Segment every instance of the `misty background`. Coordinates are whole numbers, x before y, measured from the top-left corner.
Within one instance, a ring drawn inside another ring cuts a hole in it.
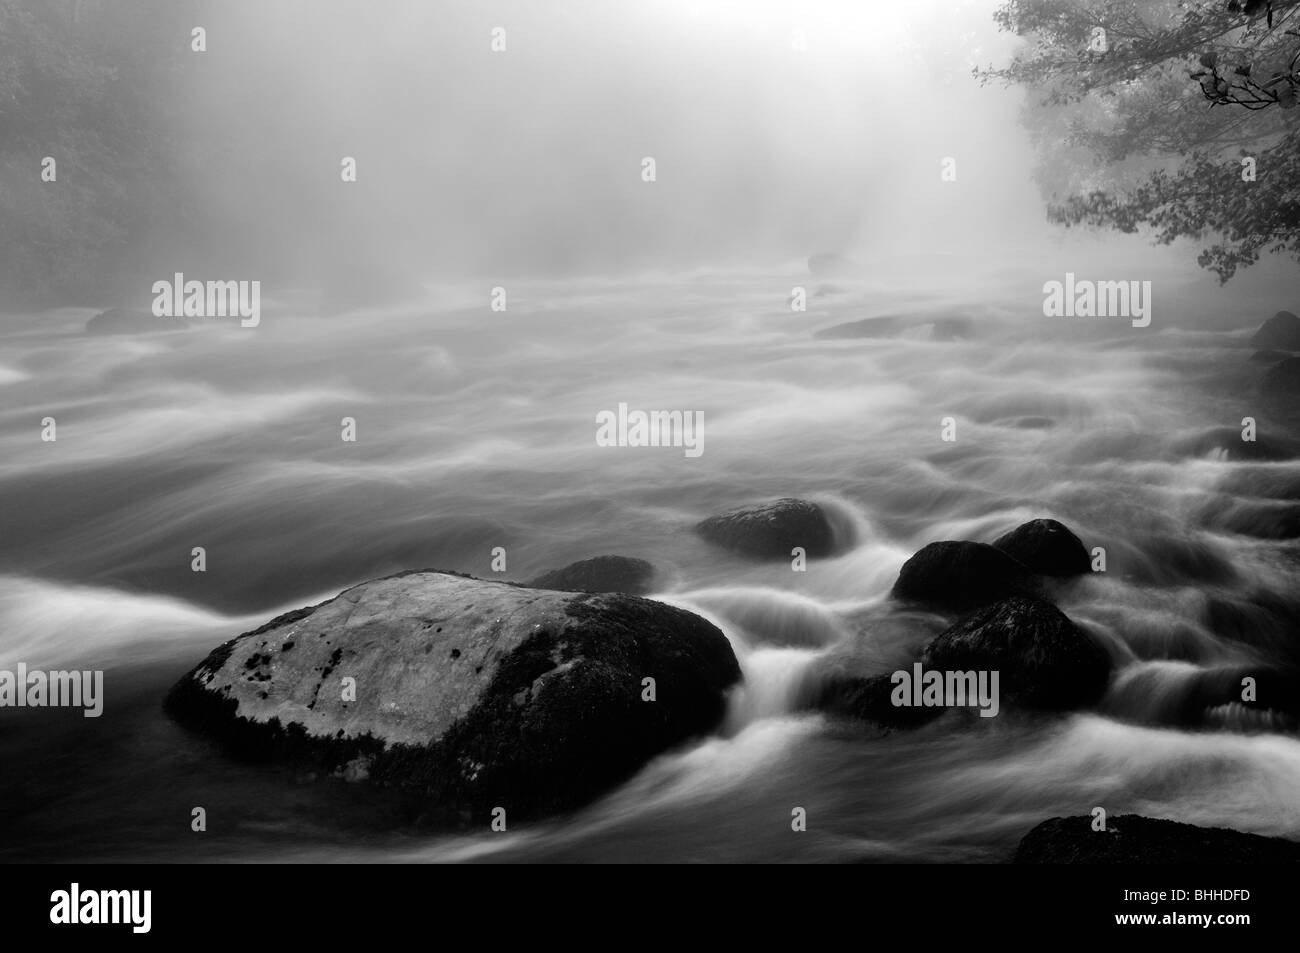
[[[505,3],[337,2],[220,3],[72,0],[37,5],[3,0],[0,17],[11,66],[0,78],[7,244],[6,297],[20,304],[147,304],[148,285],[179,270],[198,278],[258,278],[271,299],[290,287],[318,288],[341,308],[413,294],[420,282],[771,266],[826,249],[874,258],[910,258],[929,271],[999,257],[1017,261],[1061,241],[1061,230],[1048,227],[1033,176],[1036,155],[1016,122],[1023,92],[978,85],[970,70],[1003,61],[1018,41],[993,26],[993,0],[925,6],[820,2]],[[37,180],[44,155],[59,159],[58,185]],[[342,157],[357,159],[357,182],[340,181]],[[190,51],[192,27],[207,30],[207,52]],[[940,161],[957,159],[957,182],[940,181]],[[640,180],[645,155],[657,160],[657,182]],[[506,52],[490,50],[495,27],[506,29]],[[1139,238],[1119,241],[1155,257]],[[1072,244],[1101,247],[1076,232]]]
[[[0,664],[105,670],[105,717],[24,708],[0,732],[0,812],[0,858],[15,859],[1001,860],[1042,819],[1106,808],[1295,838],[1300,706],[1238,710],[1219,691],[1242,668],[1297,671],[1296,527],[1300,527],[1300,433],[1262,400],[1251,335],[1275,310],[1295,307],[1294,262],[1267,259],[1224,285],[1196,265],[1197,245],[1049,226],[1041,187],[1079,175],[1045,168],[1020,125],[1026,95],[970,76],[1016,49],[992,19],[995,2],[432,3],[0,1]],[[364,580],[425,566],[516,582],[601,553],[643,558],[657,569],[655,597],[714,621],[734,647],[745,681],[719,734],[659,758],[625,786],[580,812],[507,837],[425,837],[385,826],[374,789],[237,764],[165,719],[164,692],[217,644]],[[869,678],[912,662],[943,621],[901,614],[889,594],[904,562],[934,540],[988,541],[1037,518],[1058,519],[1111,562],[1060,591],[1058,607],[1107,649],[1117,676],[1096,710],[998,720],[984,732],[946,723],[880,738],[801,703],[831,669]],[[850,544],[800,573],[714,548],[691,527],[735,506],[793,496],[819,503]],[[222,318],[93,330],[101,308],[149,306],[153,281],[261,280],[264,315],[255,330]],[[1065,275],[1154,283],[1153,320],[1044,318],[1043,284]],[[619,406],[703,412],[706,452],[596,445],[596,414]],[[847,255],[847,275],[810,275],[809,255]],[[200,839],[187,826],[195,803],[224,819]],[[806,805],[815,824],[791,838],[789,805]],[[1257,417],[1260,441],[1244,446],[1240,421]],[[58,181],[40,181],[42,157],[58,158]],[[509,289],[508,312],[488,305],[496,285]],[[340,181],[342,158],[356,158],[358,182]],[[793,287],[807,286],[808,311],[791,310]],[[190,52],[193,27],[206,28],[207,52]],[[492,28],[506,29],[506,52],[491,52]],[[657,182],[641,181],[644,156],[656,159]],[[941,180],[942,158],[956,159],[957,181]],[[939,439],[947,415],[960,439]]]

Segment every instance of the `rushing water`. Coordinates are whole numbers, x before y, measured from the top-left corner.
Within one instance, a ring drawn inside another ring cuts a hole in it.
[[[427,307],[320,317],[291,300],[268,303],[259,329],[215,322],[178,333],[89,337],[82,311],[5,318],[0,375],[0,666],[105,668],[106,709],[98,721],[62,710],[0,711],[0,855],[6,859],[779,860],[1001,860],[1040,819],[1105,808],[1300,837],[1300,742],[1267,719],[1221,711],[1220,728],[1180,729],[1166,716],[1195,678],[1243,664],[1296,662],[1295,526],[1300,472],[1284,423],[1257,405],[1244,334],[1043,317],[1037,282],[1006,272],[983,277],[977,301],[935,279],[908,289],[852,281],[791,314],[788,289],[809,279],[791,273],[514,286],[506,314],[444,288]],[[746,677],[717,736],[658,758],[625,785],[575,815],[498,834],[442,836],[413,832],[389,817],[383,792],[233,760],[163,717],[161,694],[214,645],[284,609],[325,599],[347,585],[407,567],[439,567],[488,576],[494,546],[505,546],[514,580],[602,552],[644,557],[666,570],[660,598],[705,614],[732,639]],[[987,539],[1038,515],[1059,518],[1108,555],[1108,570],[1062,588],[1056,601],[1109,648],[1120,672],[1096,712],[940,721],[889,736],[793,710],[801,686],[820,660],[851,657],[881,672],[910,658],[943,621],[887,615],[886,595],[904,559],[933,539]],[[796,574],[787,563],[754,564],[709,547],[688,530],[694,521],[734,505],[782,496],[806,496],[828,507],[847,549]],[[595,414],[618,406],[704,411],[704,453],[595,446]],[[972,318],[971,340],[931,341],[926,326],[877,341],[815,339],[816,328],[885,313]],[[1242,447],[1239,421],[1250,414],[1262,422],[1258,448]],[[190,832],[192,806],[208,810],[208,833]],[[938,440],[943,416],[957,418],[958,441]],[[190,572],[192,547],[207,548],[207,573]],[[792,807],[808,810],[808,832],[790,831]],[[38,439],[44,416],[57,418],[57,442]],[[357,443],[340,440],[342,417],[357,419]]]

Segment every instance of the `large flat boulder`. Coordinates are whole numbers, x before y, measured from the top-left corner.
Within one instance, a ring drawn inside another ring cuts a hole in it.
[[[504,807],[510,819],[529,818],[574,808],[631,775],[652,756],[714,728],[724,714],[727,690],[741,675],[728,639],[712,624],[685,610],[627,595],[576,594],[534,589],[426,569],[362,583],[319,605],[290,612],[217,648],[173,687],[165,706],[178,721],[221,740],[237,755],[289,762],[401,788],[410,793],[414,809],[436,823],[486,823],[492,807]],[[648,678],[654,679],[654,700],[646,701]]]

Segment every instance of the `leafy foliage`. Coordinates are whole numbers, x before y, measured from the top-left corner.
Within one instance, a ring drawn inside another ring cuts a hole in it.
[[[1197,260],[1225,282],[1268,250],[1300,259],[1297,205],[1300,68],[1300,0],[1212,0],[1008,0],[994,15],[1000,27],[1026,38],[1027,44],[1006,68],[977,71],[983,80],[1025,86],[1030,92],[1022,117],[1043,157],[1037,180],[1050,199],[1049,218],[1057,223],[1149,232],[1160,244],[1188,238],[1209,242]],[[1254,159],[1256,180],[1243,175],[1244,157]]]

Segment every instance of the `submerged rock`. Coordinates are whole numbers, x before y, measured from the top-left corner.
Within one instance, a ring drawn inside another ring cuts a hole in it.
[[[1020,429],[1048,429],[1056,426],[1056,421],[1050,417],[1044,416],[1024,416],[1015,419],[1010,422],[1010,426]]]
[[[994,541],[993,546],[1022,563],[1034,572],[1047,576],[1065,577],[1085,574],[1091,571],[1091,562],[1088,552],[1078,537],[1062,523],[1052,519],[1036,519],[1022,524]]]
[[[814,253],[807,261],[809,272],[815,276],[836,276],[851,275],[860,271],[860,266],[839,253]]]
[[[1127,541],[1137,555],[1127,560],[1126,573],[1130,582],[1159,587],[1182,587],[1194,582],[1218,586],[1236,584],[1241,578],[1241,568],[1228,545],[1206,533],[1187,533],[1132,531]]]
[[[835,543],[833,527],[822,508],[815,503],[793,498],[783,498],[770,503],[747,507],[707,519],[696,525],[695,532],[713,544],[756,558],[789,558],[794,547],[802,547],[809,557],[829,556],[833,551]]]
[[[814,337],[820,339],[844,339],[883,338],[899,334],[908,325],[897,316],[879,316],[838,324],[815,331]]]
[[[1261,390],[1267,396],[1278,398],[1292,398],[1300,393],[1300,357],[1290,357],[1272,366],[1265,374],[1261,382]]]
[[[1107,694],[1102,711],[1108,715],[1142,723],[1246,733],[1295,731],[1300,724],[1300,670],[1265,664],[1237,664],[1199,670],[1185,664],[1158,662],[1122,670]]]
[[[1272,364],[1286,359],[1290,356],[1286,351],[1272,350],[1262,350],[1254,352],[1250,357],[1249,361],[1257,363],[1267,363]]]
[[[1227,864],[1300,863],[1300,843],[1282,838],[1264,836],[1227,829],[1201,827],[1174,821],[1133,815],[1120,815],[1109,819],[1106,831],[1093,831],[1091,816],[1057,817],[1040,823],[1023,837],[1014,853],[1013,862],[1027,864],[1060,863],[1083,864]]]
[[[1233,640],[1255,647],[1271,658],[1300,670],[1300,642],[1295,635],[1300,631],[1300,594],[1294,590],[1280,591],[1261,585],[1248,585],[1230,593],[1207,593],[1203,613],[1203,624],[1219,638]]]
[[[998,671],[1000,699],[1005,703],[1036,709],[1067,710],[1090,704],[1101,697],[1109,680],[1112,662],[1105,651],[1056,607],[1040,598],[1016,595],[964,617],[933,640],[923,654],[924,667],[949,671]]]
[[[91,334],[145,333],[165,331],[176,331],[188,328],[188,323],[179,317],[157,317],[149,311],[115,308],[100,313],[88,320],[84,333]]]
[[[841,294],[845,293],[846,289],[840,286],[827,283],[818,286],[814,293],[813,297],[823,297]]]
[[[740,679],[739,665],[725,636],[712,624],[687,611],[634,596],[559,593],[425,569],[366,582],[314,607],[295,610],[219,647],[174,686],[164,704],[174,719],[220,740],[239,756],[290,761],[300,768],[338,772],[403,789],[419,812],[436,821],[468,820],[486,823],[490,809],[501,805],[512,818],[531,818],[576,807],[634,773],[648,758],[715,727],[724,713],[727,689]],[[655,679],[655,701],[642,701],[646,677]]]
[[[1251,339],[1251,343],[1257,348],[1264,350],[1300,351],[1300,318],[1288,311],[1280,311],[1263,323]]]
[[[894,337],[923,338],[939,342],[947,342],[971,338],[974,332],[974,323],[969,316],[958,314],[937,314],[921,313],[882,315],[833,325],[814,332],[814,337],[821,339],[874,339]]]
[[[1244,499],[1226,495],[1208,497],[1196,514],[1207,528],[1263,539],[1276,540],[1289,540],[1300,539],[1300,503],[1272,500]]]
[[[1266,433],[1255,434],[1253,440],[1243,440],[1241,427],[1211,427],[1172,438],[1169,446],[1178,453],[1197,456],[1215,455],[1226,460],[1277,461],[1290,459],[1300,455],[1300,443],[1281,435]]]
[[[530,587],[543,589],[608,593],[617,592],[639,595],[652,591],[655,572],[654,567],[645,560],[615,555],[605,555],[578,561],[556,570],[549,571],[524,584]]]
[[[964,541],[942,541],[928,544],[904,563],[892,591],[894,598],[953,611],[962,611],[991,603],[1017,592],[1033,591],[1037,588],[1033,571],[1001,550],[987,544]]]
[[[867,677],[857,677],[849,675],[827,677],[813,686],[802,701],[802,706],[836,716],[862,721],[883,728],[914,728],[933,720],[945,712],[945,708],[918,706],[895,706],[890,698],[895,689],[891,672]]]
[[[968,339],[973,336],[974,325],[970,318],[963,316],[953,316],[934,320],[930,334],[931,340],[944,342]]]

